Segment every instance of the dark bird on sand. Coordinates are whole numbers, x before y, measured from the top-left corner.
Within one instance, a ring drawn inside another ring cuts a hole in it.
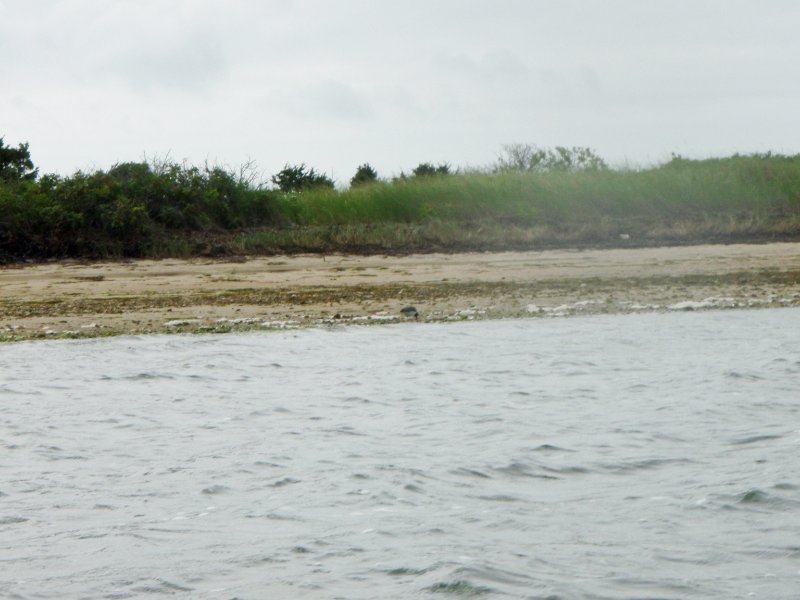
[[[404,317],[418,319],[419,315],[418,310],[413,306],[406,306],[400,310],[401,313]]]

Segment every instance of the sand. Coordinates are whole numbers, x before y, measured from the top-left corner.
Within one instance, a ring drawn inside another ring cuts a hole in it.
[[[92,337],[102,335],[178,332],[203,332],[416,321],[401,314],[403,306],[415,305],[422,321],[525,317],[549,317],[584,314],[800,305],[800,243],[712,245],[630,249],[556,250],[529,252],[438,254],[390,256],[309,255],[237,259],[145,260],[88,263],[68,261],[0,267],[0,339],[9,340],[55,337]]]

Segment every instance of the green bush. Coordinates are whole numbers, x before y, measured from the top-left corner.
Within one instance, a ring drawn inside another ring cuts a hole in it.
[[[569,147],[558,146],[551,148],[540,148],[531,144],[512,144],[503,146],[502,152],[495,166],[495,171],[507,171],[511,170],[526,171],[541,173],[557,171],[564,172],[591,171],[608,170],[608,165],[593,149],[585,147]]]
[[[4,138],[0,136],[0,181],[8,183],[12,183],[25,180],[30,181],[35,180],[39,170],[35,168],[30,156],[29,147],[28,143],[19,144],[17,148],[13,148],[5,145]]]
[[[366,162],[358,167],[355,174],[350,181],[350,186],[353,187],[369,183],[373,183],[378,181],[378,175],[376,170]]]
[[[334,182],[324,174],[317,173],[314,168],[308,169],[305,164],[297,165],[290,165],[286,164],[282,170],[271,177],[271,181],[276,185],[281,192],[288,193],[294,193],[317,188],[321,188],[334,189]]]
[[[0,183],[0,261],[23,257],[72,256],[136,256],[148,254],[150,248],[175,235],[185,236],[191,232],[213,233],[276,224],[278,217],[275,206],[275,193],[253,187],[220,167],[202,169],[175,164],[165,164],[157,172],[148,163],[118,163],[106,171],[78,172],[70,177],[47,175],[36,181],[24,179],[11,184]]]
[[[414,177],[427,177],[441,175],[451,175],[451,170],[450,165],[445,163],[441,163],[435,166],[432,163],[424,162],[415,167],[412,172]]]

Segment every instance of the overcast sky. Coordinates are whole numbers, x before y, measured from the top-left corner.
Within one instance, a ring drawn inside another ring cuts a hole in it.
[[[269,175],[288,163],[305,162],[345,183],[359,164],[369,161],[385,177],[426,161],[476,167],[494,162],[503,143],[526,142],[541,146],[588,145],[614,163],[647,164],[667,159],[672,152],[699,157],[753,151],[800,153],[800,1],[789,0],[0,0],[0,133],[10,145],[28,140],[35,163],[45,172],[69,173],[157,155],[199,164],[206,160],[235,166],[251,158]]]

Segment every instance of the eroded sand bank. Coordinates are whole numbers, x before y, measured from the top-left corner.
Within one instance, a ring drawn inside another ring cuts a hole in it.
[[[58,336],[77,337],[127,333],[179,332],[293,327],[345,323],[372,323],[402,320],[401,307],[414,304],[421,320],[443,320],[518,317],[542,317],[576,314],[800,305],[800,242],[755,245],[712,245],[657,248],[489,253],[433,254],[402,256],[325,256],[257,257],[241,260],[148,260],[90,263],[69,261],[0,268],[0,337],[7,340]]]

